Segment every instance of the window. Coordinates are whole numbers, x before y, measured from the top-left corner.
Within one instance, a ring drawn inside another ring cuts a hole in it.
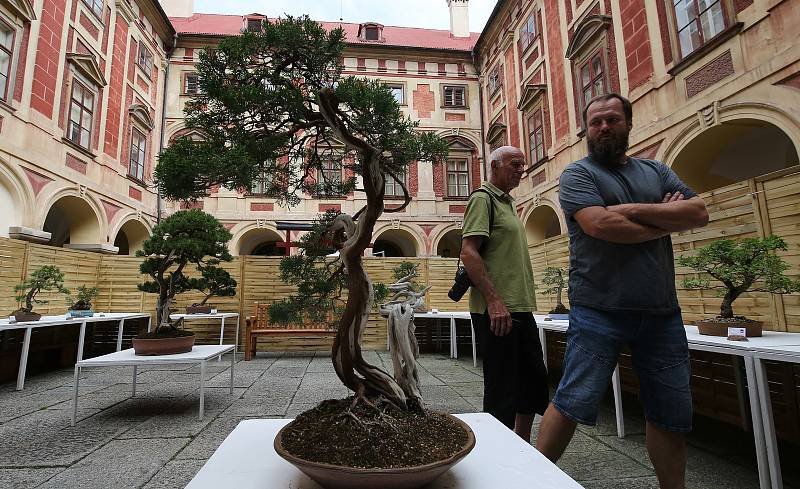
[[[528,121],[530,156],[530,163],[534,165],[543,160],[545,155],[544,152],[544,135],[543,112],[541,108],[535,110],[528,120]]]
[[[136,128],[131,128],[131,135],[130,158],[129,171],[129,175],[140,181],[144,181],[144,172],[146,153],[146,136]]]
[[[250,32],[260,32],[262,29],[262,20],[257,18],[251,18],[247,19],[246,26],[246,30]]]
[[[90,149],[93,111],[94,94],[81,84],[76,81],[73,83],[70,109],[69,124],[67,136],[69,140],[78,145],[87,149]]]
[[[387,86],[388,87],[398,104],[403,105],[405,104],[404,97],[404,86],[400,84],[392,84]]]
[[[151,72],[153,64],[153,56],[149,49],[146,48],[143,42],[139,42],[139,49],[137,59],[137,65],[149,74]]]
[[[191,72],[193,73],[186,73],[184,76],[184,80],[183,93],[187,95],[194,95],[200,93],[199,84],[199,79],[197,73]]]
[[[268,171],[267,168],[268,165],[263,165],[258,175],[254,181],[252,186],[250,190],[250,194],[255,195],[266,195],[268,190],[272,186],[273,176],[272,172]]]
[[[83,0],[84,4],[86,4],[94,14],[96,16],[100,19],[102,16],[103,4],[103,0]]]
[[[324,185],[331,185],[335,186],[341,183],[342,179],[342,168],[341,163],[337,160],[326,160],[322,162],[322,174],[319,180],[319,184]],[[337,197],[339,196],[333,191],[320,190],[318,196],[323,197],[327,195]]]
[[[488,80],[489,94],[492,95],[498,91],[502,86],[502,65],[497,65],[489,74]]]
[[[0,20],[0,100],[7,101],[10,89],[11,71],[12,66],[15,31],[9,26]]]
[[[467,159],[449,159],[447,162],[447,192],[449,197],[469,197],[469,175]]]
[[[535,12],[532,12],[527,19],[525,23],[521,26],[520,31],[520,48],[523,53],[533,42],[537,35],[536,22],[536,17]]]
[[[380,39],[380,32],[378,26],[367,26],[365,29],[364,39],[367,40],[376,41]]]
[[[443,92],[444,107],[466,107],[466,87],[462,86],[444,86]]]
[[[604,65],[601,50],[591,55],[587,61],[580,65],[579,76],[579,84],[581,91],[581,110],[594,97],[607,93],[604,69]]]
[[[403,190],[400,184],[387,174],[385,184],[385,196],[390,197],[403,197],[404,195]],[[403,185],[407,185],[407,177],[405,171],[397,177],[403,182]]]
[[[724,8],[721,0],[673,0],[679,41],[682,57],[685,57],[725,29],[726,25]]]

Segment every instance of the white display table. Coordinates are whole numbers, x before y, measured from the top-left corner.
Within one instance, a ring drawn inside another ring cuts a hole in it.
[[[515,489],[578,489],[582,487],[536,450],[490,415],[484,413],[456,414],[470,426],[476,436],[476,445],[470,453],[450,470],[428,485],[425,489],[483,489],[492,488]],[[243,420],[228,436],[186,487],[190,489],[217,489],[225,487],[240,489],[320,489],[319,485],[276,454],[272,444],[277,432],[291,420],[285,419]]]
[[[76,423],[79,382],[81,368],[88,367],[133,366],[132,398],[136,393],[137,366],[144,365],[186,364],[199,363],[200,365],[199,420],[204,416],[204,392],[206,372],[206,363],[210,359],[228,352],[232,352],[230,374],[230,393],[233,394],[233,387],[235,356],[235,349],[233,345],[195,345],[191,352],[169,355],[143,356],[136,356],[133,348],[77,362],[75,366],[73,390],[73,400],[72,425]]]
[[[174,320],[183,319],[184,321],[199,320],[220,319],[221,323],[219,344],[223,345],[225,322],[226,318],[236,318],[235,339],[234,344],[238,350],[239,326],[240,328],[239,319],[239,313],[223,312],[219,313],[199,314],[171,314],[170,318]]]
[[[76,361],[82,360],[85,337],[86,324],[90,323],[110,321],[118,321],[118,331],[116,351],[121,351],[123,331],[125,321],[130,319],[147,318],[149,331],[151,318],[150,314],[140,313],[95,313],[93,317],[69,318],[65,315],[53,316],[43,316],[39,321],[17,322],[10,322],[8,318],[0,319],[0,332],[9,330],[20,329],[25,329],[22,349],[18,371],[16,390],[22,390],[24,386],[32,330],[36,328],[70,325],[80,325],[77,357]]]

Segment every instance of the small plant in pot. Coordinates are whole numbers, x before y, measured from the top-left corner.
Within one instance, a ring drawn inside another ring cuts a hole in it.
[[[41,314],[33,312],[34,304],[47,304],[49,301],[37,298],[37,295],[42,292],[56,291],[65,294],[69,294],[69,290],[63,287],[64,275],[56,266],[50,265],[45,265],[33,271],[28,279],[14,287],[16,295],[14,296],[18,303],[18,309],[10,313],[10,317],[14,317],[17,322],[32,321],[37,321],[41,318]]]
[[[733,309],[733,302],[745,292],[765,292],[775,294],[787,294],[800,291],[800,280],[793,280],[783,274],[791,267],[775,252],[788,250],[788,245],[782,238],[772,235],[765,238],[748,238],[741,240],[719,240],[699,249],[696,255],[678,257],[678,264],[709,275],[722,285],[712,285],[707,278],[687,278],[683,280],[683,287],[692,290],[719,290],[723,298],[719,315],[713,318],[696,321],[700,334],[719,336],[728,336],[728,327],[746,328],[746,336],[762,336],[763,322],[735,315]]]
[[[154,227],[152,236],[144,241],[142,249],[137,252],[137,256],[145,258],[140,267],[140,272],[153,278],[137,286],[140,291],[158,294],[156,310],[156,326],[153,331],[137,335],[133,340],[133,345],[137,355],[157,355],[181,353],[191,351],[195,338],[194,333],[180,329],[169,317],[177,295],[191,289],[191,281],[183,274],[188,264],[193,264],[199,267],[231,260],[226,244],[232,235],[212,216],[197,209],[176,212]]]
[[[562,302],[563,291],[567,289],[568,272],[565,269],[557,267],[547,267],[542,278],[542,283],[548,287],[540,293],[546,295],[556,294],[556,306],[548,313],[548,317],[553,320],[569,320],[569,311]]]
[[[83,284],[77,288],[77,294],[74,298],[71,294],[68,294],[67,299],[70,304],[67,314],[71,317],[91,317],[95,314],[92,308],[92,301],[99,295],[99,291],[97,287],[87,287]]]
[[[186,307],[186,314],[207,314],[216,308],[205,303],[212,297],[231,297],[236,295],[237,282],[227,271],[217,266],[219,260],[215,260],[197,268],[201,273],[201,278],[193,278],[189,279],[188,288],[199,291],[205,294],[201,301]]]

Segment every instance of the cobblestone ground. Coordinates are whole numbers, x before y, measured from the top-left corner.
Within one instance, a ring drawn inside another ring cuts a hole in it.
[[[197,420],[199,366],[161,366],[140,370],[136,397],[131,398],[131,367],[84,369],[81,378],[77,426],[70,427],[73,370],[69,369],[28,377],[24,391],[16,392],[13,383],[0,384],[0,488],[84,488],[183,488],[239,422],[248,418],[292,417],[324,399],[344,397],[348,394],[333,371],[328,352],[320,353],[259,355],[254,361],[236,363],[233,395],[229,394],[230,361],[210,362],[205,419]],[[626,439],[616,438],[613,410],[605,406],[597,427],[581,427],[558,466],[588,489],[658,488],[655,476],[644,449],[644,423],[632,400],[626,400]],[[754,453],[745,436],[722,437],[716,432],[702,432],[690,437],[688,483],[691,488],[758,488]],[[424,398],[431,408],[454,413],[481,411],[483,386],[480,365],[475,369],[468,359],[453,360],[441,355],[425,355],[420,359]],[[390,367],[391,360],[384,352],[367,352],[367,360]]]

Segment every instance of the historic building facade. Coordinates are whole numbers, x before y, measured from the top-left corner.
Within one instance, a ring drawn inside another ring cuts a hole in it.
[[[586,102],[598,94],[619,91],[633,102],[634,120],[629,154],[666,161],[693,189],[702,192],[797,165],[800,142],[800,46],[795,39],[800,23],[800,3],[795,0],[563,0],[499,0],[475,47],[481,82],[486,150],[505,143],[521,147],[529,157],[530,167],[517,193],[518,208],[527,228],[531,245],[567,231],[558,202],[558,178],[567,164],[586,155],[582,115]]]

